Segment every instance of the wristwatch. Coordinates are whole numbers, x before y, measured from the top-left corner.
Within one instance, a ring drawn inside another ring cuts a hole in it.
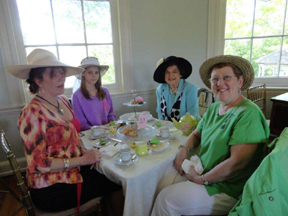
[[[203,184],[206,186],[210,184],[206,179],[205,181],[204,175],[201,175],[202,181],[203,179]]]

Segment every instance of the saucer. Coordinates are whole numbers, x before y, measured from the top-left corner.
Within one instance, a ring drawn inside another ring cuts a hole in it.
[[[130,159],[129,161],[121,161],[119,152],[118,154],[115,155],[113,159],[114,162],[119,165],[124,166],[130,166],[134,164],[138,159],[138,158],[137,154],[133,160]]]
[[[170,133],[168,137],[164,138],[159,135],[161,134],[156,134],[156,138],[158,138],[160,140],[170,140],[174,138],[175,136],[174,135]]]
[[[95,136],[92,134],[90,134],[88,138],[90,140],[94,140],[102,138],[104,138],[104,136],[100,134],[99,136]]]

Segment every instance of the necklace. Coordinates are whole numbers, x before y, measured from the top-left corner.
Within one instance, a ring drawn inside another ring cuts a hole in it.
[[[62,109],[60,109],[60,105],[58,99],[57,100],[57,106],[56,106],[44,98],[38,95],[35,95],[45,101],[57,109],[59,114],[62,115],[64,115],[64,110]]]

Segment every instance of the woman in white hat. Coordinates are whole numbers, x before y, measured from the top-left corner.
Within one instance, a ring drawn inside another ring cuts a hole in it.
[[[241,194],[245,183],[263,159],[266,146],[269,136],[269,129],[264,116],[259,107],[249,100],[243,97],[241,91],[245,90],[253,83],[254,75],[253,68],[249,61],[238,56],[222,55],[207,59],[200,68],[200,76],[207,87],[211,89],[219,101],[212,104],[205,113],[196,128],[188,138],[184,144],[179,146],[179,150],[174,160],[174,166],[181,175],[184,175],[181,165],[184,160],[191,149],[201,146],[199,157],[202,163],[204,170],[200,175],[196,172],[193,166],[186,175],[186,181],[171,185],[162,190],[158,196],[151,216],[160,215],[227,215],[234,205]]]
[[[156,110],[158,114],[158,119],[171,121],[171,117],[179,121],[182,116],[188,112],[197,119],[200,118],[199,112],[199,108],[197,96],[197,89],[196,85],[185,80],[192,74],[192,66],[189,61],[183,58],[172,56],[166,58],[162,58],[158,61],[156,69],[153,76],[154,81],[161,83],[157,88],[156,92],[157,100],[157,106]]]
[[[80,122],[81,126],[81,131],[89,129],[95,125],[103,125],[115,120],[116,118],[113,107],[112,99],[109,92],[107,88],[102,86],[101,77],[105,74],[109,67],[110,66],[104,65],[100,65],[98,59],[94,57],[87,57],[81,61],[81,65],[79,66],[85,69],[81,76],[81,81],[80,88],[73,93],[72,102],[72,106],[75,113]]]
[[[36,96],[23,108],[18,121],[18,126],[24,145],[25,154],[27,161],[27,181],[33,203],[40,209],[45,211],[52,212],[60,211],[75,207],[99,196],[110,195],[116,196],[121,194],[121,186],[114,184],[103,175],[99,173],[94,169],[90,170],[90,166],[101,161],[101,154],[97,149],[85,150],[78,135],[80,128],[80,124],[73,111],[67,98],[63,96],[65,79],[68,76],[80,74],[83,70],[82,68],[69,66],[59,61],[52,52],[42,49],[36,49],[27,56],[28,65],[7,66],[7,70],[16,77],[26,80],[29,85],[29,91]],[[77,196],[81,197],[81,201],[77,203]]]

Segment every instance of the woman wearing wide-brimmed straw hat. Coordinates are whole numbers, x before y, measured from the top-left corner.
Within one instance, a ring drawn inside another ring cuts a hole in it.
[[[156,70],[155,70],[153,78],[155,82],[161,83],[157,88],[156,92],[157,98],[157,106],[156,110],[158,114],[158,118],[162,120],[167,120],[171,121],[171,118],[174,118],[178,121],[184,115],[188,112],[197,119],[200,118],[199,112],[199,108],[197,96],[197,89],[196,85],[185,80],[192,74],[192,65],[186,59],[174,56],[170,56],[166,58],[162,58],[158,61]]]
[[[27,162],[27,181],[33,203],[41,210],[52,212],[64,210],[78,206],[96,197],[112,194],[114,196],[121,195],[121,186],[115,184],[94,169],[90,170],[90,166],[101,161],[101,154],[97,149],[85,150],[78,134],[80,130],[80,124],[73,111],[67,98],[63,96],[65,79],[69,76],[80,74],[83,70],[82,68],[69,66],[59,61],[52,52],[42,49],[35,49],[27,56],[28,64],[26,65],[7,66],[7,70],[13,75],[21,79],[25,79],[29,86],[29,91],[36,96],[23,108],[18,121],[18,126],[24,145],[24,149]],[[77,196],[81,196],[81,203],[77,201]],[[82,185],[82,192],[79,190]]]
[[[181,166],[183,161],[187,158],[187,154],[191,149],[201,146],[199,156],[204,169],[200,176],[192,166],[185,179],[190,181],[181,182],[167,187],[158,195],[153,211],[152,215],[221,215],[226,214],[232,209],[241,193],[245,183],[260,163],[264,156],[264,150],[268,141],[269,133],[269,129],[264,116],[258,106],[242,96],[241,91],[245,90],[253,83],[254,73],[252,66],[249,61],[238,56],[226,55],[221,55],[209,59],[204,62],[200,68],[200,77],[207,87],[211,88],[214,94],[219,100],[211,105],[206,112],[195,129],[184,144],[179,147],[179,150],[174,160],[174,166],[181,175],[184,174]]]
[[[79,66],[85,69],[81,76],[81,81],[80,88],[73,93],[72,100],[72,106],[75,113],[80,122],[81,126],[81,130],[85,130],[89,129],[93,126],[98,125],[104,125],[116,119],[116,116],[113,107],[112,99],[109,92],[107,88],[102,86],[101,77],[105,74],[109,67],[110,66],[104,65],[100,65],[98,59],[94,57],[87,57],[81,61],[81,65]]]

